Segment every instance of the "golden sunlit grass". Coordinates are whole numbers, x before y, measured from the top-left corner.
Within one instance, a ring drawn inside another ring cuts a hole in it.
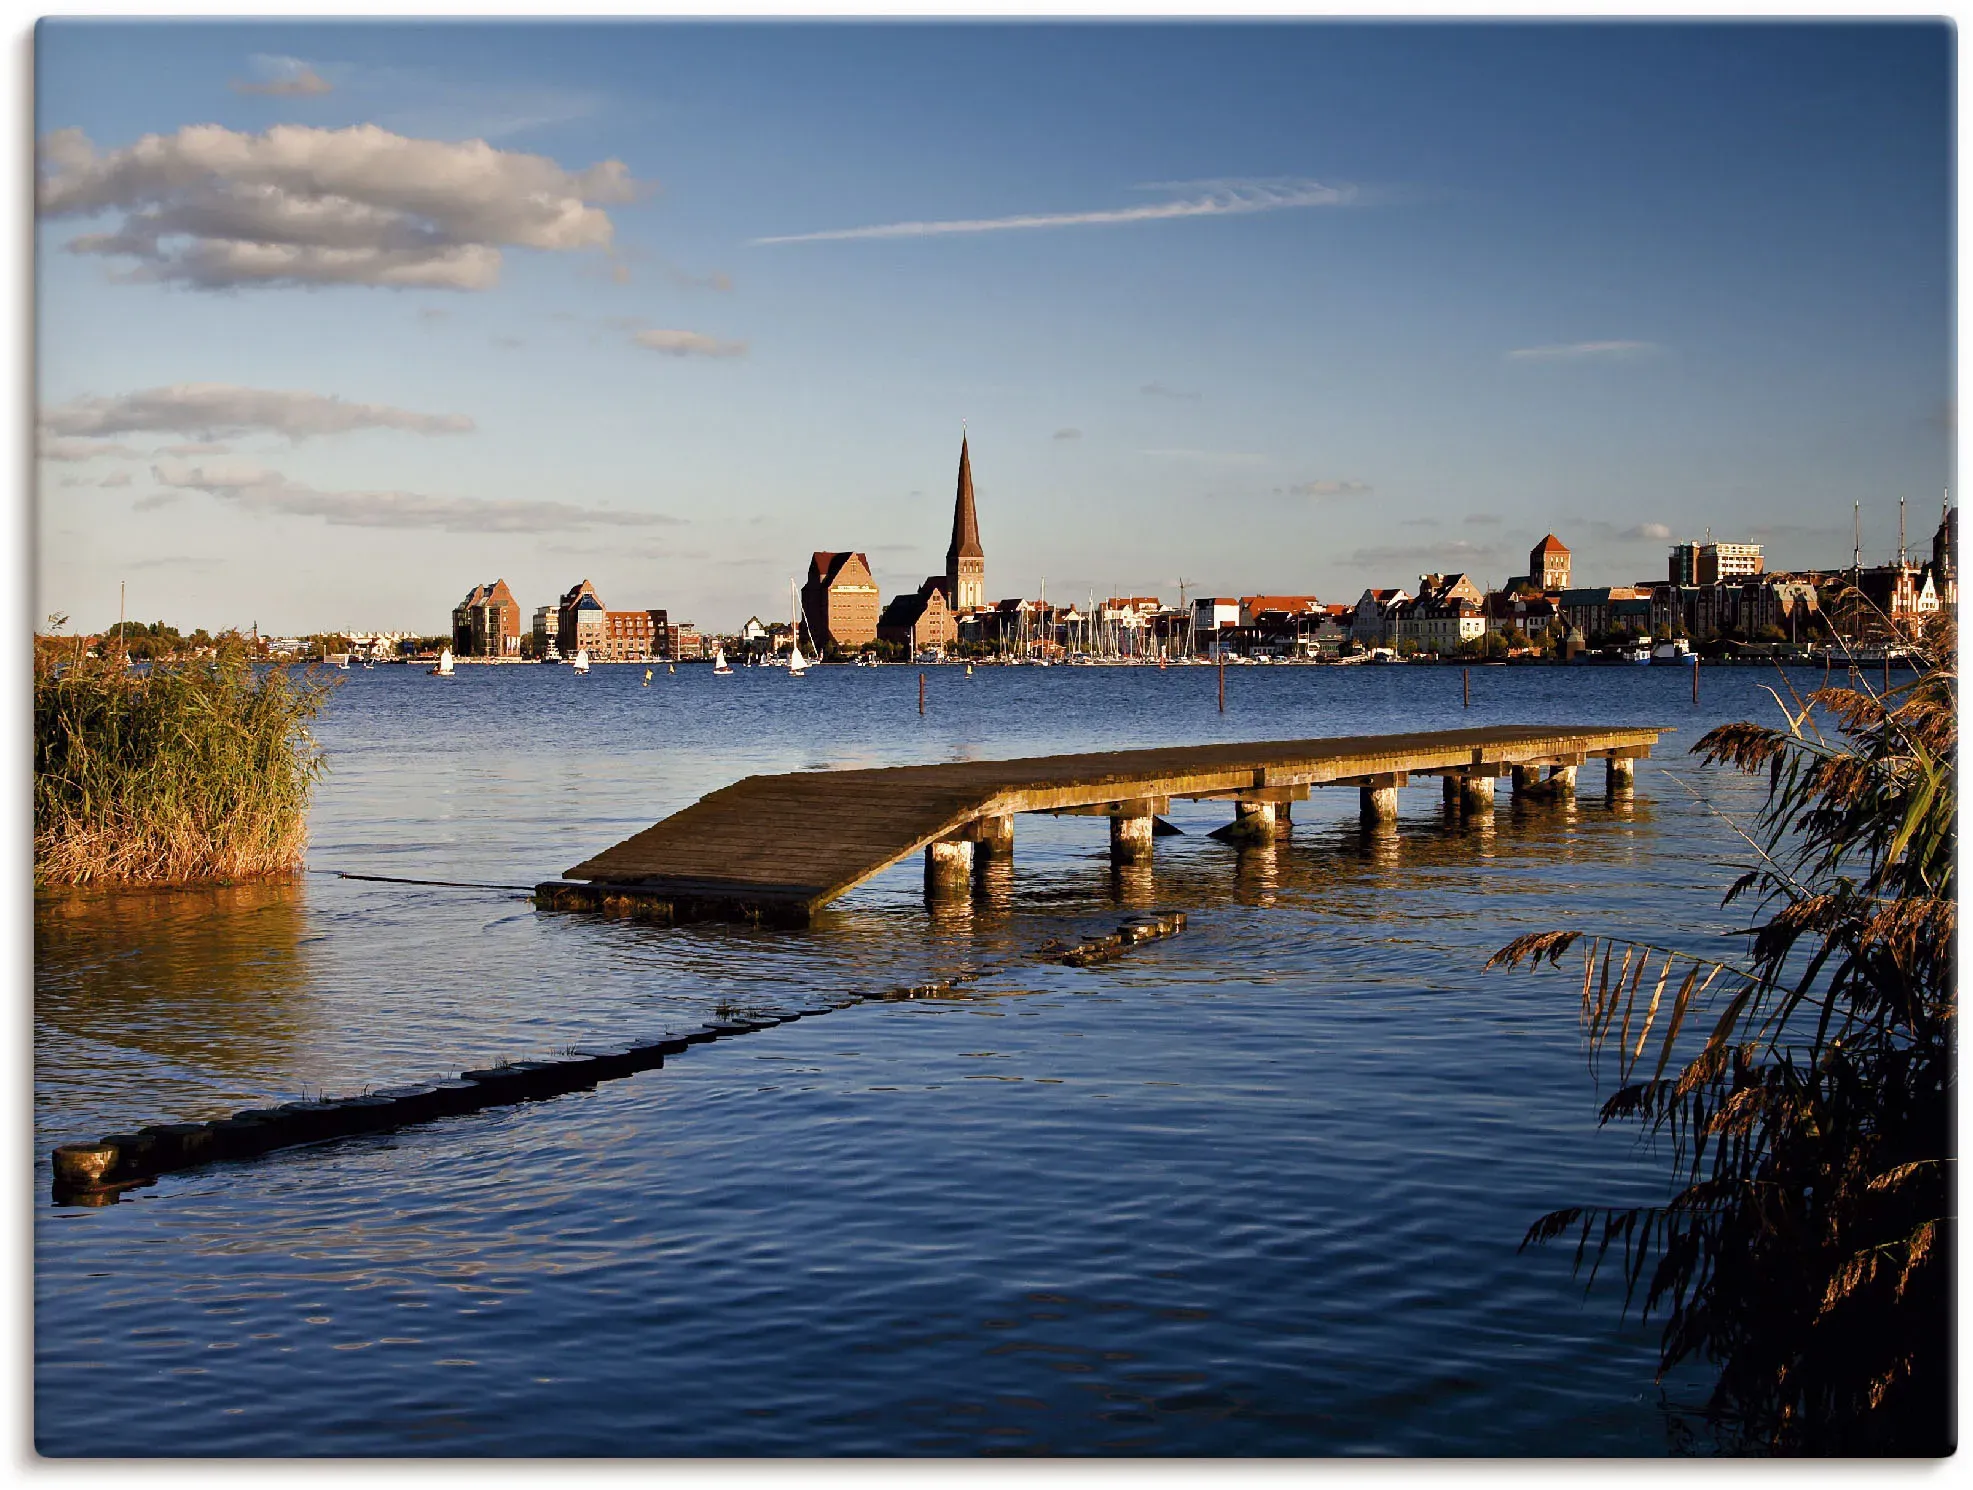
[[[35,741],[34,811],[36,884],[169,883],[245,879],[299,872],[304,858],[308,796],[323,763],[307,727],[325,704],[332,685],[310,674],[295,679],[285,668],[255,669],[242,648],[223,648],[218,658],[129,670],[118,657],[88,658],[76,647],[64,658],[56,648],[37,648],[34,685]]]

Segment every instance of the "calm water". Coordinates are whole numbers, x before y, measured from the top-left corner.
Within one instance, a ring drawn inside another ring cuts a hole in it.
[[[1487,954],[1521,931],[1565,924],[1674,937],[1696,951],[1732,924],[1717,903],[1739,843],[1692,795],[1750,815],[1756,788],[1681,758],[1707,725],[1774,713],[1758,670],[1707,669],[1698,709],[1684,669],[1474,669],[1470,711],[1455,668],[1239,669],[1219,715],[1211,670],[932,669],[923,719],[912,669],[658,673],[625,668],[351,672],[319,731],[333,766],[314,807],[309,876],[290,887],[42,898],[36,917],[36,1441],[44,1454],[1659,1454],[1694,1382],[1654,1383],[1655,1341],[1601,1284],[1586,1298],[1565,1249],[1516,1255],[1528,1221],[1557,1204],[1656,1197],[1664,1175],[1627,1130],[1598,1131],[1570,978],[1482,974]],[[1020,818],[1014,868],[963,907],[928,915],[915,861],[862,886],[805,932],[653,927],[537,913],[513,892],[351,882],[336,871],[528,886],[748,772],[1537,721],[1676,725],[1629,801],[1607,802],[1593,764],[1574,803],[1500,807],[1488,825],[1448,825],[1435,781],[1401,792],[1399,833],[1365,837],[1349,790],[1297,804],[1292,845],[1242,855],[1204,836],[1228,809],[1176,803],[1153,870],[1112,872],[1100,820]],[[992,966],[962,1000],[866,1004],[709,1047],[596,1091],[169,1177],[99,1210],[48,1205],[47,1150],[121,1128],[429,1076],[698,1018],[718,1004],[890,986]],[[1052,936],[1113,926],[1123,906],[1186,909],[1189,930],[1103,970],[1071,971],[1024,956]]]

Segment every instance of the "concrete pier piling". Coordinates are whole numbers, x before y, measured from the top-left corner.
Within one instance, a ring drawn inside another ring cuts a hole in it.
[[[974,861],[976,867],[984,862],[1012,859],[1014,844],[1014,818],[1011,814],[981,818],[975,826]]]
[[[1633,790],[1635,783],[1635,759],[1613,756],[1606,759],[1606,792],[1613,794]]]
[[[1518,765],[1513,768],[1512,777],[1513,794],[1517,800],[1538,793],[1541,781],[1541,771],[1539,766],[1526,766]]]
[[[1148,863],[1152,857],[1154,833],[1154,815],[1148,812],[1133,814],[1121,811],[1110,817],[1110,851],[1113,862],[1120,864]]]
[[[1495,797],[1495,777],[1470,774],[1461,777],[1461,807],[1463,812],[1470,814],[1490,813],[1494,809]]]
[[[974,843],[966,839],[949,839],[928,844],[925,851],[925,877],[928,894],[950,894],[963,890],[970,885],[974,859]]]
[[[1211,832],[1210,836],[1222,841],[1244,846],[1271,844],[1288,829],[1288,804],[1265,800],[1236,799],[1233,804],[1235,815],[1233,821]]]
[[[1393,824],[1397,818],[1397,788],[1393,785],[1366,785],[1360,788],[1360,818],[1366,824]]]
[[[1573,765],[1558,765],[1550,768],[1547,785],[1555,795],[1573,795],[1576,788],[1577,767]]]

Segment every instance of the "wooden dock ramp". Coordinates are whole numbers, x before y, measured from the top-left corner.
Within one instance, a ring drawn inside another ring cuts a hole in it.
[[[1512,775],[1518,791],[1573,789],[1575,768],[1590,758],[1609,760],[1612,788],[1628,783],[1633,760],[1649,755],[1660,727],[1495,726],[1383,736],[1194,745],[1006,760],[752,776],[728,786],[566,871],[566,878],[538,886],[538,904],[555,909],[604,909],[664,919],[740,919],[803,926],[817,908],[914,853],[926,851],[928,882],[969,874],[977,849],[986,856],[1011,850],[1013,816],[1023,813],[1075,813],[1109,817],[1113,852],[1122,859],[1147,857],[1155,818],[1176,799],[1220,799],[1235,805],[1235,826],[1273,832],[1277,813],[1319,786],[1358,786],[1367,817],[1395,817],[1395,790],[1414,776],[1446,777],[1448,797],[1482,810],[1491,803],[1494,778]]]

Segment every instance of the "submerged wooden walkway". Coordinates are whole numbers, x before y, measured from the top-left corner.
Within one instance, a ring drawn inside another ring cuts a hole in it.
[[[925,850],[929,888],[965,882],[976,859],[1011,853],[1013,816],[1026,812],[1107,816],[1113,856],[1124,862],[1148,858],[1157,818],[1174,798],[1228,800],[1236,816],[1219,837],[1268,838],[1284,828],[1288,805],[1318,786],[1358,786],[1366,819],[1394,819],[1397,789],[1414,776],[1443,777],[1447,798],[1478,812],[1491,806],[1495,778],[1511,775],[1517,791],[1573,791],[1575,768],[1590,758],[1607,759],[1613,790],[1629,784],[1633,760],[1648,755],[1662,731],[1651,727],[1502,726],[1398,735],[1185,746],[1007,760],[753,776],[726,787],[537,887],[538,904],[557,909],[599,908],[669,919],[745,919],[800,926],[822,905],[914,853]]]

